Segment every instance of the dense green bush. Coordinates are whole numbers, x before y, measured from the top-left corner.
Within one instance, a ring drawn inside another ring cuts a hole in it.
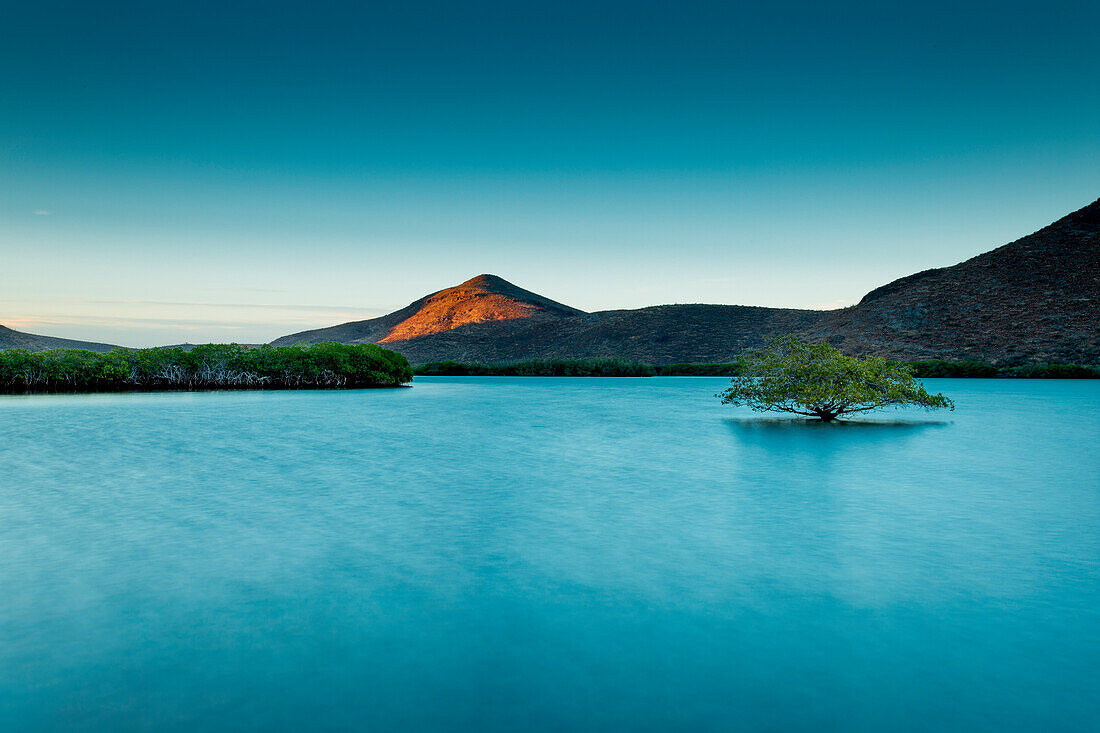
[[[286,347],[263,346],[251,348],[234,344],[206,344],[187,350],[181,348],[121,349],[106,354],[72,349],[62,349],[39,352],[16,350],[0,351],[0,391],[105,391],[139,389],[184,389],[239,388],[263,389],[397,386],[412,380],[412,371],[404,356],[376,345],[324,343]]]

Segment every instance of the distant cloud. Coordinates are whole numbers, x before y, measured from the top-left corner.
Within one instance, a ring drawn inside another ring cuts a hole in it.
[[[73,316],[39,317],[25,317],[17,316],[5,317],[4,325],[21,329],[34,327],[73,326],[133,327],[158,326],[187,330],[206,328],[226,330],[240,330],[246,326],[222,321],[189,319],[185,320],[170,318],[147,318],[73,315]]]
[[[357,308],[345,306],[308,305],[292,304],[248,303],[198,302],[142,300],[71,300],[67,301],[57,301],[78,304],[111,305],[167,306],[191,308],[215,308],[248,309],[318,313],[334,313],[354,317],[372,317],[386,314],[386,310],[374,308]]]
[[[38,209],[33,212],[35,216],[47,216],[51,215],[51,211],[44,209]]]
[[[269,302],[224,302],[220,299],[205,301],[137,299],[104,299],[12,297],[0,292],[0,324],[17,330],[46,335],[133,346],[173,343],[182,341],[205,342],[237,341],[248,343],[264,343],[284,334],[379,316],[386,311],[374,308]]]
[[[370,318],[383,315],[395,309],[393,305],[388,308],[359,308],[348,306],[338,306],[291,304],[207,302],[142,300],[137,299],[103,300],[86,299],[24,298],[0,297],[0,303],[37,304],[64,304],[66,312],[72,310],[66,306],[77,305],[139,307],[148,306],[186,308],[225,309],[239,309],[251,311],[285,312],[289,314],[331,314],[335,317],[343,316],[350,318]]]
[[[49,326],[68,325],[63,321],[41,318],[13,316],[4,316],[3,323],[4,326],[18,330],[22,330],[39,326]]]

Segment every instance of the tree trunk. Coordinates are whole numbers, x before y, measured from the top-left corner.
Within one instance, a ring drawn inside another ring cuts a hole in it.
[[[816,414],[822,422],[827,423],[833,421],[837,417],[837,413],[825,411],[820,411]]]

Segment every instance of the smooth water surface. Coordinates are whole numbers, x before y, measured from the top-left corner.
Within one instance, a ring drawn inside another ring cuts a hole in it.
[[[0,730],[289,730],[1096,730],[1100,703],[1100,381],[927,380],[957,401],[956,413],[884,412],[875,424],[819,425],[772,419],[717,403],[725,379],[418,378],[410,390],[0,397]]]

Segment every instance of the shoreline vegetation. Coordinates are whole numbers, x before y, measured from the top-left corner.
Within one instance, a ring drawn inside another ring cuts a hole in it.
[[[739,363],[698,363],[652,364],[621,358],[539,359],[481,365],[451,361],[430,362],[412,367],[402,354],[373,344],[344,344],[328,342],[313,345],[277,346],[247,346],[235,344],[206,344],[188,348],[160,347],[141,349],[120,349],[105,353],[76,349],[57,349],[34,352],[22,349],[0,350],[0,394],[155,391],[327,389],[348,389],[405,386],[416,376],[552,376],[559,377],[740,376]],[[1001,367],[974,361],[929,361],[899,362],[909,368],[913,377],[1100,379],[1100,367],[1082,365],[1041,363]]]
[[[399,353],[371,344],[343,345],[334,342],[314,345],[249,347],[236,344],[207,344],[191,348],[165,347],[142,349],[120,349],[106,353],[74,349],[60,349],[35,352],[20,349],[0,350],[0,393],[157,391],[315,389],[345,389],[401,386],[413,380],[413,372],[406,358]]]
[[[686,376],[715,376],[728,377],[739,376],[741,369],[738,363],[702,363],[648,364],[638,361],[613,358],[591,358],[587,359],[541,359],[491,364],[477,364],[448,361],[424,363],[413,368],[416,376],[594,376],[611,377]],[[976,361],[959,362],[930,360],[925,361],[897,362],[910,368],[912,376],[919,378],[949,377],[954,378],[1038,378],[1085,379],[1100,378],[1100,367],[1070,364],[1042,363],[1000,367]]]

